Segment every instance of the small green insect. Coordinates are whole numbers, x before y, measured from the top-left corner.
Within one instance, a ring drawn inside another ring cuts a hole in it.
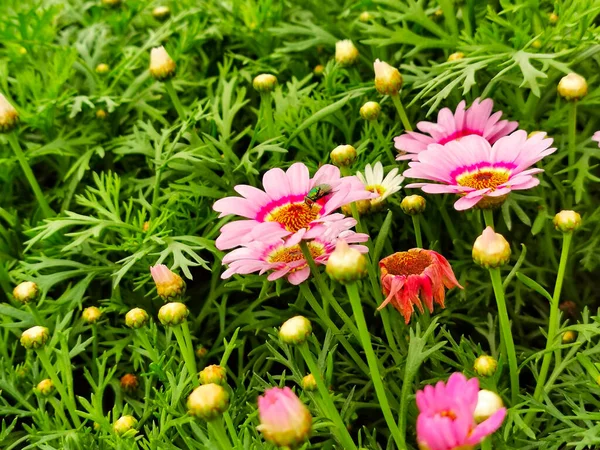
[[[320,199],[327,195],[332,191],[332,187],[327,184],[320,184],[315,186],[309,191],[305,197],[305,204],[312,207],[312,205]]]

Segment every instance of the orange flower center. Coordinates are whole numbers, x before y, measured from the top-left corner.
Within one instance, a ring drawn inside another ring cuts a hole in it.
[[[369,185],[365,187],[365,191],[366,190],[370,192],[379,194],[381,196],[385,193],[385,189],[383,186],[379,185]]]
[[[473,188],[477,190],[489,188],[493,191],[500,185],[507,182],[510,176],[510,172],[506,169],[498,168],[490,168],[488,169],[478,170],[470,172],[467,172],[456,177],[456,180],[459,185]]]
[[[319,213],[322,207],[316,203],[309,205],[304,202],[296,202],[283,205],[276,208],[265,217],[265,221],[279,222],[288,231],[294,233],[304,228],[309,228],[309,224],[319,217]]]
[[[440,414],[441,417],[447,417],[451,419],[451,420],[455,420],[457,418],[456,414],[453,411],[449,410],[445,410],[447,411],[442,411]]]
[[[405,276],[416,275],[421,275],[427,267],[429,267],[433,262],[431,256],[426,251],[420,250],[412,250],[414,251],[400,252],[396,253],[382,260],[382,264],[390,275],[401,275]]]
[[[269,263],[284,263],[288,264],[297,261],[303,260],[304,257],[299,245],[295,245],[290,247],[282,247],[277,249],[269,255],[267,259]],[[325,252],[324,246],[317,242],[313,241],[308,243],[308,248],[313,259],[323,255]],[[303,268],[307,265],[305,264],[293,270],[298,270]]]

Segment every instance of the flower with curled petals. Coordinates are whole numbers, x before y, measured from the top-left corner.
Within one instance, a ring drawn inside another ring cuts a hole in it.
[[[419,153],[426,150],[429,144],[438,144],[443,145],[449,142],[471,135],[483,136],[491,145],[500,138],[513,132],[518,126],[518,122],[510,122],[506,120],[500,120],[502,114],[501,110],[492,114],[493,102],[490,98],[481,101],[478,97],[469,108],[465,109],[466,104],[464,100],[459,103],[454,114],[449,108],[444,108],[438,112],[438,119],[436,123],[422,121],[417,124],[417,128],[424,133],[410,131],[394,139],[396,148],[404,153],[397,157],[398,160],[416,160]]]
[[[416,393],[416,402],[420,413],[417,420],[417,439],[420,450],[435,450],[472,449],[486,437],[499,429],[506,415],[506,408],[500,407],[485,420],[478,424],[475,420],[475,412],[478,403],[479,389],[479,383],[477,378],[467,379],[462,373],[453,373],[446,383],[439,381],[435,386],[429,385]]]
[[[334,212],[342,206],[358,200],[376,198],[377,194],[367,191],[361,181],[355,176],[341,177],[339,168],[332,165],[323,165],[316,173],[314,177],[310,178],[308,169],[303,163],[295,163],[286,172],[278,168],[270,169],[263,177],[264,191],[248,185],[238,185],[234,188],[242,197],[229,197],[218,200],[213,206],[214,210],[220,213],[220,217],[231,215],[242,216],[244,220],[234,221],[223,226],[216,242],[217,249],[224,250],[250,243],[255,240],[270,241],[297,234],[307,240],[323,235],[327,223],[344,220],[345,215]],[[305,199],[313,187],[325,185],[329,188],[322,196],[313,202]]]
[[[433,194],[442,193],[453,193],[462,197],[453,204],[457,210],[465,210],[476,206],[483,209],[493,208],[501,205],[511,191],[529,189],[539,185],[539,180],[532,175],[544,172],[541,168],[529,168],[548,155],[557,150],[551,147],[553,140],[544,133],[537,133],[528,138],[526,131],[520,130],[508,136],[502,137],[492,145],[485,139],[479,136],[467,136],[458,141],[452,141],[444,145],[432,144],[418,155],[418,160],[409,163],[410,168],[403,173],[405,177],[429,180],[432,182],[408,184],[407,188],[420,187],[424,192]]]

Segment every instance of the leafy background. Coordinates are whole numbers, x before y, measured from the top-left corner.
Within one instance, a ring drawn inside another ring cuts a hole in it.
[[[212,448],[204,425],[185,416],[184,401],[191,388],[169,331],[153,324],[146,333],[157,353],[149,352],[123,322],[129,308],[144,307],[154,318],[161,304],[147,268],[160,261],[185,276],[193,342],[209,350],[198,366],[221,362],[227,366],[232,394],[231,414],[244,448],[270,448],[257,433],[256,396],[271,384],[297,385],[306,370],[296,352],[277,341],[275,331],[284,318],[301,313],[313,320],[315,336],[311,344],[353,437],[365,448],[392,448],[370,381],[339,343],[343,336],[357,349],[361,348],[346,329],[334,334],[294,287],[253,275],[220,280],[222,253],[213,246],[220,227],[230,219],[219,219],[210,206],[240,182],[259,186],[263,171],[302,160],[314,171],[337,145],[350,143],[360,151],[356,171],[379,159],[391,170],[386,153],[402,129],[390,99],[381,97],[374,91],[372,61],[378,57],[400,68],[404,78],[402,97],[412,122],[435,118],[438,109],[482,96],[494,98],[495,107],[528,131],[543,130],[554,138],[559,151],[542,162],[541,187],[511,196],[496,215],[499,229],[514,246],[507,295],[521,369],[522,402],[512,406],[506,426],[495,437],[494,448],[594,448],[600,444],[598,368],[597,270],[600,259],[597,146],[590,138],[598,124],[599,1],[421,1],[255,0],[162,2],[172,9],[172,18],[162,24],[151,17],[156,1],[129,0],[111,9],[94,0],[4,0],[0,6],[0,90],[18,107],[22,121],[17,135],[56,216],[44,221],[5,137],[0,137],[0,322],[0,415],[4,416],[0,438],[4,449],[23,448]],[[380,298],[365,282],[360,291],[394,411],[407,371],[418,371],[411,391],[460,371],[473,377],[472,362],[482,351],[498,356],[498,333],[492,289],[485,273],[471,262],[471,245],[483,225],[478,212],[456,213],[448,196],[429,196],[424,221],[425,244],[449,258],[465,291],[450,293],[446,308],[407,325],[390,309],[391,329],[384,332],[376,307]],[[44,377],[38,361],[17,343],[22,331],[35,324],[30,311],[12,300],[11,291],[20,280],[34,280],[43,290],[37,308],[53,332],[52,347],[60,371],[68,371],[70,358],[79,409],[89,421],[77,432],[31,389]],[[540,289],[553,289],[562,237],[552,228],[551,217],[573,201],[585,224],[575,237],[562,296],[578,306],[562,325],[579,332],[577,342],[562,346],[560,364],[552,369],[550,394],[538,403],[531,397],[545,341],[548,305]],[[389,200],[388,209],[362,221],[385,255],[415,246],[411,221],[398,207],[404,193]],[[591,91],[578,105],[577,160],[571,167],[566,163],[568,103],[555,94],[559,78],[573,70],[586,77]],[[150,48],[163,44],[178,65],[174,83],[189,118],[181,122],[162,84],[151,78],[147,69]],[[279,85],[273,94],[276,135],[269,136],[259,95],[250,87],[253,77],[262,72],[277,74]],[[337,39],[352,39],[361,53],[357,66],[343,69],[332,60]],[[111,422],[126,411],[141,420],[137,439],[123,442],[112,433]],[[331,448],[336,445],[308,393],[304,395],[316,418],[310,448]],[[367,100],[382,101],[383,115],[377,124],[363,122],[357,110]],[[105,311],[95,339],[79,312],[92,304]],[[137,394],[123,394],[117,378],[128,372],[139,374],[143,383]],[[508,387],[507,367],[481,384],[506,395]],[[415,404],[408,411],[409,446],[414,447]],[[542,412],[528,428],[521,418],[531,407]],[[99,62],[111,65],[106,76],[94,72]],[[466,54],[461,61],[445,62],[455,50]],[[325,66],[322,77],[312,73],[317,64]],[[365,23],[358,18],[365,10],[372,16]],[[556,25],[548,20],[552,11],[559,16]]]

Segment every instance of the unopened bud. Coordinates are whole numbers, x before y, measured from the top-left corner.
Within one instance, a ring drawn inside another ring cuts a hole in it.
[[[330,152],[330,157],[332,162],[335,166],[340,167],[349,167],[356,161],[357,155],[356,149],[350,145],[340,145]]]
[[[6,99],[4,95],[0,94],[0,133],[8,133],[12,131],[18,124],[19,120],[19,115],[17,111],[10,102]]]
[[[340,239],[336,244],[336,248],[330,256],[326,264],[326,273],[334,280],[344,284],[353,282],[362,278],[367,274],[367,261],[363,254],[357,250],[350,247],[345,241]]]
[[[447,60],[449,62],[461,60],[465,57],[463,56],[465,56],[463,52],[456,52],[449,55],[449,56]]]
[[[35,326],[28,329],[22,333],[20,340],[21,344],[27,349],[37,349],[43,347],[46,343],[50,337],[48,328],[41,326]]]
[[[312,326],[310,321],[305,316],[295,316],[284,322],[279,331],[279,337],[285,344],[295,345],[304,343],[312,333]]]
[[[179,298],[181,296],[185,293],[186,287],[184,280],[177,274],[168,269],[168,267],[163,264],[159,264],[150,268],[151,275],[156,285],[158,295],[164,300],[167,301]]]
[[[563,344],[567,344],[575,342],[577,338],[577,334],[575,331],[570,330],[566,331],[562,334],[562,339],[561,339]]]
[[[475,359],[474,365],[474,369],[477,374],[481,376],[490,377],[488,376],[493,376],[497,369],[498,364],[496,359],[491,356],[487,355],[482,355]]]
[[[208,421],[212,420],[222,415],[229,408],[229,395],[225,388],[217,384],[212,383],[202,385],[196,388],[189,396],[187,402],[188,413],[193,416]]]
[[[258,408],[260,424],[257,428],[263,435],[265,439],[279,447],[297,448],[307,439],[310,433],[312,425],[312,418],[308,409],[294,393],[289,387],[280,388],[274,387],[266,391],[263,396],[258,397]]]
[[[161,323],[166,326],[173,326],[178,325],[184,322],[189,314],[189,311],[185,304],[177,302],[172,302],[166,304],[159,309],[158,317]]]
[[[314,75],[318,76],[322,76],[324,72],[325,68],[323,65],[319,64],[315,66],[313,70]]]
[[[201,384],[209,384],[214,383],[222,386],[226,385],[227,379],[227,374],[226,369],[219,365],[210,365],[203,369],[199,374]]]
[[[36,387],[36,391],[40,393],[41,395],[45,397],[49,396],[54,392],[55,388],[55,387],[51,379],[44,379],[38,383]]]
[[[21,303],[26,304],[36,299],[39,293],[38,287],[36,283],[30,281],[26,281],[20,283],[14,288],[13,293],[14,298]]]
[[[201,359],[205,357],[207,355],[208,351],[205,346],[200,346],[195,350],[196,357]]]
[[[167,6],[158,6],[153,9],[152,14],[154,18],[155,19],[159,21],[163,21],[167,20],[170,16],[171,15],[171,11],[169,7]]]
[[[122,2],[122,0],[102,0],[102,4],[105,6],[110,7],[115,7],[120,6],[120,5]]]
[[[403,198],[401,204],[401,208],[405,214],[413,216],[423,213],[426,207],[426,199],[419,195],[411,195]]]
[[[381,113],[381,107],[379,103],[373,101],[369,101],[364,104],[360,109],[360,115],[364,120],[373,121],[378,119]]]
[[[89,324],[93,324],[97,322],[101,317],[102,315],[102,311],[98,308],[94,306],[90,306],[92,307],[85,308],[82,313],[82,318],[85,322]]]
[[[509,261],[511,253],[510,245],[502,235],[494,232],[492,228],[488,226],[476,240],[473,246],[472,252],[472,256],[475,262],[479,265],[486,268],[495,268],[500,267]]]
[[[150,72],[153,77],[158,80],[161,81],[167,80],[175,75],[176,65],[163,46],[152,48],[150,56]]]
[[[28,52],[26,48],[22,46],[21,45],[18,49],[18,53],[23,56],[27,54]]]
[[[371,14],[367,11],[363,11],[359,16],[359,21],[363,22],[364,23],[370,22],[373,18],[373,15]]]
[[[353,64],[357,61],[359,57],[359,53],[357,49],[351,40],[346,39],[336,42],[335,59],[337,63],[343,66],[349,66]]]
[[[382,95],[391,95],[389,96],[397,95],[402,85],[403,81],[402,76],[397,68],[393,67],[387,63],[378,59],[374,62],[375,80],[375,86],[377,91]]]
[[[305,376],[304,376],[302,380],[302,388],[307,391],[313,391],[317,389],[317,386],[315,378],[313,374],[309,374]]]
[[[565,76],[560,80],[557,88],[559,95],[560,95],[567,100],[579,100],[587,94],[588,90],[588,86],[585,78],[573,72]]]
[[[110,68],[108,64],[104,63],[101,63],[96,66],[96,73],[101,74],[101,75],[104,74],[108,73],[110,70]]]
[[[570,210],[564,210],[556,214],[553,220],[553,223],[556,229],[564,233],[570,233],[576,230],[580,227],[582,222],[581,217],[577,212]]]
[[[270,74],[260,74],[254,78],[253,82],[253,86],[256,91],[260,93],[268,93],[272,92],[275,88],[277,84],[277,79],[274,75]]]
[[[144,309],[138,308],[134,308],[128,311],[125,317],[125,321],[127,326],[134,329],[138,329],[144,326],[148,323],[149,319],[149,315]]]
[[[150,228],[150,221],[145,221],[142,226],[142,230],[143,232],[147,232]]]
[[[139,380],[137,376],[129,373],[122,376],[120,380],[120,385],[122,390],[128,393],[132,393],[136,391],[139,386]]]
[[[486,420],[498,411],[505,407],[501,398],[497,393],[483,389],[478,392],[478,399],[476,408],[474,414],[474,418],[477,423],[480,423]]]
[[[134,429],[137,424],[137,420],[133,416],[129,415],[124,415],[119,418],[113,425],[113,430],[117,435],[121,436],[129,431]],[[136,433],[131,433],[134,434]]]
[[[103,109],[100,109],[96,110],[96,118],[102,120],[106,119],[108,117],[108,113]]]
[[[537,39],[532,43],[532,47],[536,49],[540,49],[542,46],[542,42],[538,39]]]
[[[552,25],[556,24],[558,22],[559,18],[559,16],[555,13],[553,12],[548,15],[549,21]]]

